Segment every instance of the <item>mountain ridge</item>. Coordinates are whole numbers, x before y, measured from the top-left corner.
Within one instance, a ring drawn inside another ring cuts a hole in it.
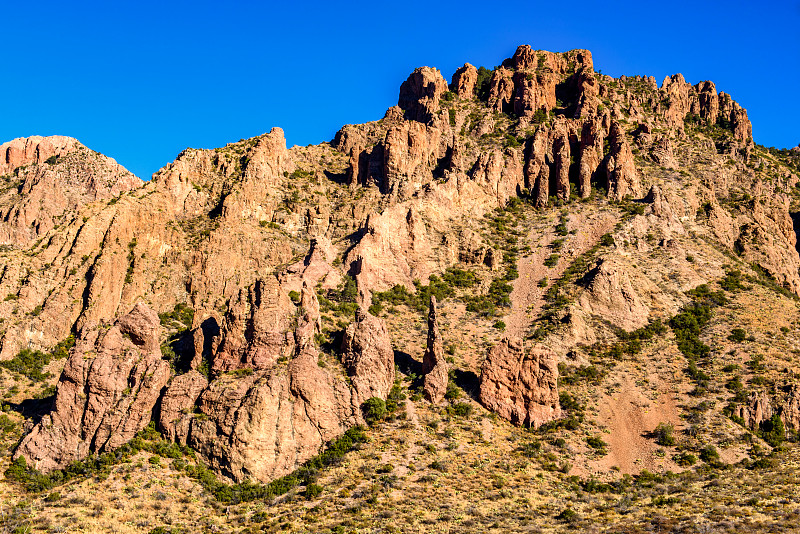
[[[281,129],[212,150],[187,148],[148,182],[80,207],[73,218],[25,248],[4,250],[0,313],[5,318],[0,359],[13,362],[22,349],[48,350],[72,334],[76,339],[56,388],[51,411],[29,425],[13,456],[43,471],[61,469],[90,455],[113,451],[153,421],[166,437],[190,448],[218,474],[238,482],[266,482],[288,474],[354,425],[375,422],[372,399],[428,414],[475,410],[560,436],[574,451],[564,472],[580,476],[686,469],[678,457],[663,457],[649,434],[662,423],[687,434],[685,450],[698,452],[708,443],[731,442],[720,454],[730,464],[750,458],[747,445],[736,437],[742,427],[756,434],[775,415],[791,436],[800,426],[793,372],[756,381],[761,370],[795,365],[768,350],[767,364],[753,363],[729,339],[715,333],[713,349],[700,340],[705,328],[722,329],[711,314],[734,317],[738,300],[789,311],[800,288],[800,260],[793,220],[799,210],[797,159],[756,146],[746,111],[708,81],[690,85],[680,75],[668,76],[659,88],[652,77],[612,78],[595,72],[589,51],[551,53],[522,46],[493,72],[466,64],[447,83],[438,70],[421,66],[401,86],[398,101],[379,122],[343,126],[330,143],[288,149]],[[754,381],[749,397],[715,377],[730,359]],[[714,394],[731,406],[695,417],[693,399]],[[399,399],[397,391],[412,391],[423,372],[426,395],[441,406]],[[611,432],[609,439],[583,443],[572,427]],[[695,322],[689,335],[674,322],[688,311]],[[792,322],[780,336],[788,349],[797,345]],[[494,419],[493,432],[516,432]],[[708,424],[694,431],[689,416]]]

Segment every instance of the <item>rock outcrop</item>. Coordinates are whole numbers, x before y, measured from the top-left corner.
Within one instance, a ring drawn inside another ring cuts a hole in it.
[[[735,407],[733,414],[740,419],[750,429],[757,430],[764,422],[768,421],[777,413],[786,428],[795,431],[800,431],[800,386],[795,384],[785,388],[785,393],[776,392],[774,396],[765,391],[758,391],[750,393],[746,401]]]
[[[473,65],[467,63],[462,67],[460,68],[453,74],[451,86],[451,90],[460,98],[472,98],[474,93],[478,75],[477,70]]]
[[[522,340],[505,338],[490,349],[486,360],[482,366],[480,380],[480,402],[489,409],[513,423],[537,428],[543,424],[559,418],[561,414],[558,392],[558,371],[556,354],[541,346],[535,346],[525,353]]]
[[[442,401],[447,390],[449,367],[445,359],[442,339],[439,331],[436,306],[436,298],[431,296],[429,305],[427,346],[423,357],[422,370],[424,379],[423,388],[424,395],[432,404],[437,404]]]
[[[422,67],[415,70],[401,86],[399,95],[398,106],[405,111],[407,119],[424,123],[431,122],[439,109],[439,100],[448,87],[446,82],[438,69],[427,67]]]
[[[80,144],[73,138],[62,136],[33,136],[26,138],[18,138],[0,145],[0,175],[12,174],[17,168],[30,165],[42,165],[49,159],[53,158],[57,159],[62,156],[77,149]]]
[[[347,327],[342,344],[342,361],[351,379],[355,401],[359,405],[371,397],[386,398],[391,388],[395,378],[394,352],[385,322],[360,308],[356,313],[355,321]]]
[[[641,185],[635,165],[632,152],[624,131],[618,122],[612,121],[609,133],[610,151],[606,161],[606,169],[608,184],[608,197],[615,200],[621,200],[627,196],[636,197],[641,196]]]
[[[604,259],[586,275],[586,291],[580,296],[579,303],[583,309],[602,318],[627,331],[631,331],[643,326],[648,323],[649,308],[642,300],[635,289],[630,275],[623,266]]]
[[[59,379],[53,411],[45,416],[22,441],[14,453],[15,457],[24,456],[32,466],[42,471],[61,468],[92,453],[100,453],[112,450],[127,442],[149,423],[162,390],[169,380],[171,366],[162,357],[159,347],[160,324],[158,315],[144,304],[140,303],[107,330],[95,329],[81,333]]]
[[[282,289],[278,280],[274,276],[263,280],[258,280],[252,287],[240,290],[238,296],[232,300],[223,321],[221,341],[214,359],[213,370],[221,372],[245,368],[260,369],[270,369],[280,357],[289,357],[295,350],[294,336],[290,329],[291,314],[294,309],[286,291]]]
[[[192,411],[199,396],[208,386],[208,379],[198,371],[193,369],[186,373],[173,378],[161,398],[158,422],[158,427],[168,439],[175,441],[181,436],[184,442],[189,433],[191,418],[187,417]]]
[[[318,353],[307,346],[287,364],[238,376],[225,374],[212,381],[197,400],[195,411],[173,422],[177,441],[193,448],[217,471],[237,481],[251,479],[265,482],[292,471],[297,465],[320,451],[325,443],[335,438],[360,421],[360,413],[351,400],[350,389],[344,381],[318,365]]]
[[[57,225],[70,219],[78,209],[92,202],[109,199],[141,186],[143,182],[113,160],[86,148],[75,139],[60,136],[44,137],[35,137],[16,139],[0,146],[0,228],[0,244],[27,245]]]
[[[213,356],[213,375],[209,384],[196,370],[173,378],[161,401],[160,426],[169,437],[198,451],[216,470],[237,481],[248,479],[267,481],[290,471],[303,461],[318,452],[322,446],[362,420],[360,409],[362,395],[386,397],[394,377],[393,354],[384,325],[367,320],[353,335],[357,340],[351,344],[351,359],[357,363],[350,367],[352,387],[338,374],[320,366],[314,335],[320,331],[319,305],[315,294],[307,282],[303,282],[296,324],[293,330],[283,321],[295,314],[293,305],[285,302],[286,295],[276,280],[258,282],[248,293],[237,298],[221,328],[219,349]],[[378,361],[392,358],[391,369]],[[231,368],[233,373],[221,372]]]

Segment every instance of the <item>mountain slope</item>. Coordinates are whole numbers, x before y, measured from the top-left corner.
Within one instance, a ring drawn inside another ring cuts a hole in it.
[[[374,423],[378,397],[396,420],[372,431],[373,441],[358,461],[390,463],[402,490],[385,485],[387,500],[416,497],[435,478],[420,461],[459,466],[454,473],[474,473],[484,457],[498,464],[499,476],[527,492],[534,477],[546,488],[591,477],[613,482],[622,474],[687,470],[699,457],[707,470],[738,462],[742,470],[800,430],[800,392],[795,378],[800,257],[793,222],[799,199],[796,157],[754,145],[746,111],[708,81],[691,86],[681,77],[616,79],[596,73],[588,50],[553,53],[523,47],[492,71],[465,64],[448,85],[438,70],[422,66],[400,88],[399,102],[378,122],[344,126],[331,143],[287,149],[281,130],[212,150],[188,149],[145,184],[116,198],[87,203],[60,227],[43,228],[41,242],[2,251],[2,357],[13,367],[25,348],[47,351],[72,334],[76,340],[59,378],[55,398],[31,421],[13,455],[43,471],[59,470],[92,453],[116,451],[152,420],[165,437],[195,451],[199,460],[227,479],[265,483],[291,472],[356,423]],[[445,345],[451,382],[444,403],[434,406],[415,393],[421,386],[427,307],[434,296],[437,338]],[[325,481],[350,480],[366,500],[383,492],[369,468],[360,475],[338,470]],[[322,508],[361,501],[343,491],[323,498]],[[8,396],[21,408],[35,387],[30,385]],[[472,513],[456,502],[447,522]],[[535,437],[496,416],[539,430]],[[292,505],[275,504],[291,515]]]
[[[111,159],[87,148],[74,139],[60,136],[20,138],[0,145],[0,175],[3,181],[0,202],[0,216],[3,222],[0,232],[0,243],[7,245],[17,245],[27,248],[32,242],[58,225],[70,221],[82,207],[91,202],[108,199],[140,186],[143,182]]]

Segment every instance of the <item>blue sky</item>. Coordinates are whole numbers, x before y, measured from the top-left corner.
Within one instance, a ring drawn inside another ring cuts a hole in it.
[[[557,52],[581,47],[593,51],[595,68],[613,76],[641,74],[654,75],[660,83],[664,76],[680,72],[692,83],[709,79],[748,109],[757,143],[788,148],[800,144],[800,0],[773,2],[677,2],[667,3],[598,1],[502,2],[318,2],[273,4],[266,2],[62,2],[41,1],[33,3],[9,2],[3,6],[4,29],[0,34],[3,56],[0,89],[0,141],[28,135],[68,135],[113,158],[146,180],[187,146],[209,148],[283,127],[290,146],[329,141],[341,125],[379,119],[396,102],[399,85],[419,65],[438,67],[448,80],[454,70],[465,62],[493,67],[512,54],[519,43]]]

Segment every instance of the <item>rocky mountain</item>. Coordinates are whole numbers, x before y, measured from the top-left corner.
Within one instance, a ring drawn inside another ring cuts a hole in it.
[[[435,420],[468,417],[457,432],[476,432],[480,438],[445,450],[459,457],[529,458],[540,472],[610,481],[622,475],[690,471],[690,458],[728,463],[760,461],[762,448],[793,440],[800,427],[800,396],[794,355],[800,348],[796,303],[800,289],[800,261],[796,232],[800,200],[797,152],[769,150],[756,144],[746,111],[711,82],[687,83],[679,73],[658,83],[653,77],[611,77],[595,71],[590,51],[552,53],[523,46],[492,70],[465,64],[447,82],[438,69],[420,67],[401,85],[398,102],[380,121],[344,126],[328,144],[287,148],[281,129],[212,150],[187,149],[146,183],[68,137],[18,139],[0,146],[3,180],[0,274],[3,373],[21,388],[6,396],[27,421],[6,462],[52,478],[94,458],[124,454],[150,427],[209,471],[190,471],[216,494],[223,479],[243,491],[268,492],[291,479],[314,490],[308,471],[359,424],[401,437],[373,454],[383,462],[389,453],[410,488],[427,482],[415,458],[429,449],[408,436],[438,435]],[[34,414],[28,408],[36,380],[51,384]],[[539,433],[523,455],[504,440],[528,440],[532,431]],[[721,449],[716,459],[707,460],[710,446]]]
[[[74,139],[62,136],[20,138],[0,145],[0,179],[2,190],[0,194],[0,244],[20,246],[26,248],[49,231],[62,224],[67,224],[85,205],[98,200],[108,200],[142,185],[142,181],[111,159],[89,149]]]

